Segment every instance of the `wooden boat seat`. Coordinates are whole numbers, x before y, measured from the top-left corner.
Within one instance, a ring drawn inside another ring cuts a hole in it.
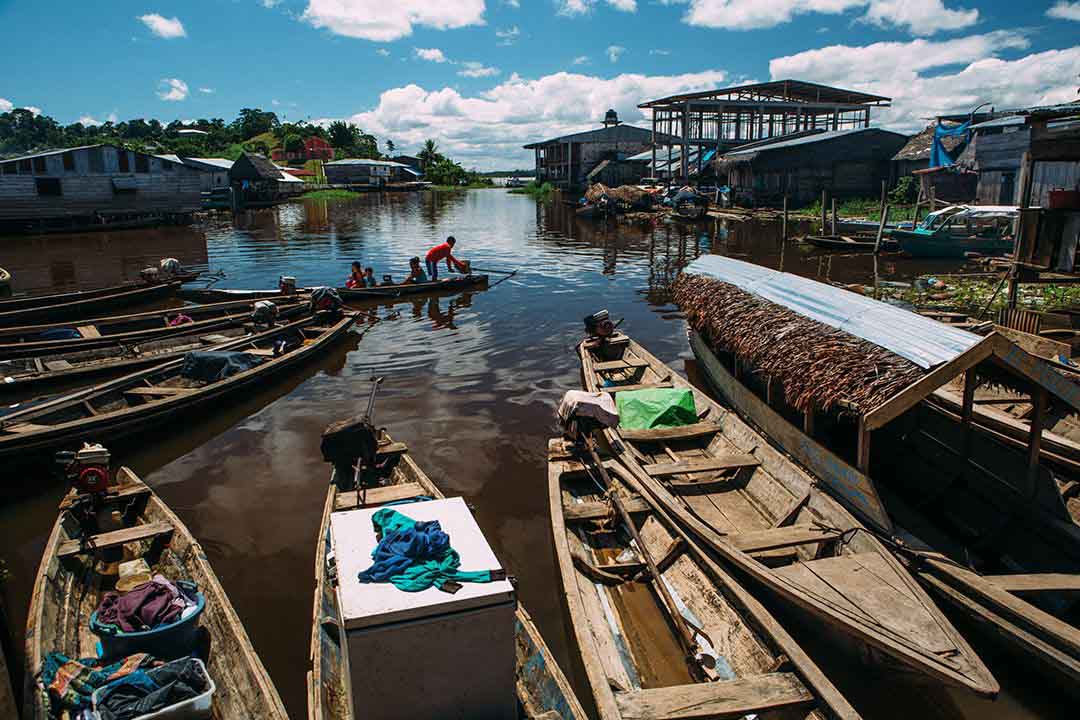
[[[628,336],[622,335],[621,335],[607,339],[603,344],[608,347],[621,347],[629,344],[630,340]],[[597,339],[589,339],[584,342],[585,347],[589,349],[593,349],[600,346],[601,342]]]
[[[742,532],[729,535],[727,539],[742,551],[749,553],[833,540],[838,539],[842,533],[838,530],[811,525],[794,525],[757,531]]]
[[[255,355],[255,356],[272,358],[276,356],[274,350],[270,348],[253,348],[242,351],[248,354]]]
[[[678,427],[647,429],[622,429],[618,432],[625,441],[660,441],[686,439],[722,432],[722,428],[719,424],[711,422],[700,422]]]
[[[644,689],[636,691],[616,693],[615,698],[623,720],[688,720],[725,717],[735,718],[785,708],[810,707],[817,701],[796,674],[778,672],[727,681]]]
[[[1080,574],[1054,573],[1037,573],[1032,574],[990,575],[984,577],[1000,588],[1014,594],[1059,593],[1080,593]]]
[[[77,330],[84,339],[100,338],[102,336],[95,325],[86,325],[84,326],[77,326]]]
[[[641,359],[630,359],[628,360],[617,360],[598,363],[593,366],[593,369],[598,372],[606,372],[642,368],[648,367],[650,363]]]
[[[602,390],[613,394],[619,392],[633,391],[647,389],[672,388],[674,384],[669,380],[665,380],[659,382],[611,386],[603,387]]]
[[[43,431],[52,429],[52,426],[41,425],[27,422],[24,422],[2,427],[4,431],[16,433],[25,433]]]
[[[104,495],[102,499],[105,504],[110,504],[118,502],[122,500],[126,501],[136,497],[149,496],[151,492],[150,488],[142,484],[132,484],[118,487]],[[82,495],[71,491],[62,501],[59,507],[60,510],[64,510],[70,507]]]
[[[46,369],[53,372],[70,369],[74,366],[69,361],[61,359],[54,360],[47,360],[43,361],[43,364]]]
[[[62,543],[59,547],[57,555],[61,558],[70,557],[84,553],[118,547],[131,542],[153,539],[162,536],[171,535],[174,530],[173,526],[164,522],[155,522],[137,525],[110,532],[94,535],[88,538],[85,544],[77,540],[69,540]]]
[[[234,339],[220,334],[201,336],[199,339],[200,343],[206,345],[213,345],[222,343]]]
[[[587,502],[564,505],[564,519],[566,523],[584,522],[604,518],[616,511],[606,502],[596,501]],[[652,509],[647,502],[638,495],[623,499],[623,505],[630,514],[648,512]]]
[[[400,484],[382,487],[377,487],[366,489],[365,502],[367,506],[376,506],[426,494],[423,487],[419,483],[404,483]],[[358,495],[357,491],[338,492],[335,498],[335,511],[358,507]]]
[[[180,395],[187,393],[192,392],[192,388],[167,387],[161,386],[155,386],[153,387],[136,387],[125,390],[123,394],[128,395],[152,397],[160,397]]]
[[[649,475],[654,477],[697,472],[736,469],[746,467],[757,467],[760,463],[754,456],[746,454],[728,454],[713,457],[701,458],[692,458],[676,462],[645,465],[644,469]]]

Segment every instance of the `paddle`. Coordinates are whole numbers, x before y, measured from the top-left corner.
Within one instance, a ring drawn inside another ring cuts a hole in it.
[[[499,270],[493,269],[477,268],[473,267],[475,268],[471,268],[471,272],[487,273],[502,274],[506,275],[511,276],[515,275],[518,271],[517,269],[510,271]]]

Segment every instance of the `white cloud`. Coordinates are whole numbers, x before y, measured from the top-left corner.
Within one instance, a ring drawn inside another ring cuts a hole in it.
[[[272,106],[277,107],[281,105],[281,102],[277,99],[272,99],[271,102]]]
[[[521,33],[520,29],[516,25],[506,29],[496,30],[495,34],[500,40],[499,45],[510,46],[520,37]]]
[[[448,60],[440,48],[415,48],[414,50],[417,58],[428,61],[438,63],[446,63]]]
[[[626,48],[618,45],[611,45],[606,50],[607,57],[611,63],[617,63],[622,55],[626,52]]]
[[[389,57],[391,53],[388,49],[384,48],[377,48],[375,52],[379,55],[383,57]]]
[[[1066,0],[1059,0],[1056,4],[1046,11],[1047,17],[1076,21],[1080,22],[1080,1],[1070,2]]]
[[[909,42],[883,42],[862,47],[832,46],[775,59],[769,64],[772,79],[792,77],[883,95],[893,99],[892,108],[872,112],[873,122],[903,131],[917,131],[936,115],[967,112],[985,101],[1001,109],[1071,100],[1076,96],[1075,73],[1080,64],[1080,46],[1031,54],[1012,60],[1002,60],[998,56],[1002,50],[1026,49],[1030,44],[1025,36],[1016,32],[999,31],[940,42],[919,39]]]
[[[0,112],[7,112],[13,109],[14,106],[12,102],[4,98],[0,97]]]
[[[85,126],[99,126],[103,124],[103,121],[98,120],[87,114],[88,115],[83,115],[78,118],[78,122]]]
[[[183,101],[188,97],[189,91],[188,85],[184,81],[177,78],[164,78],[159,82],[157,94],[160,99],[166,101]]]
[[[729,78],[723,71],[707,71],[693,74],[666,76],[624,74],[608,79],[574,73],[562,72],[530,80],[513,75],[491,89],[475,95],[464,95],[452,88],[429,90],[413,84],[383,92],[375,108],[346,119],[381,138],[391,137],[402,147],[419,145],[428,137],[435,138],[447,154],[466,165],[489,169],[526,164],[533,156],[521,146],[531,141],[597,127],[607,108],[614,108],[625,122],[642,123],[645,117],[637,105],[642,99],[711,88],[722,84]]]
[[[216,91],[212,88],[208,87],[199,87],[198,90],[200,93],[207,94],[212,94]]]
[[[600,0],[556,0],[557,12],[559,15],[570,16],[582,15],[590,12]],[[603,0],[609,5],[618,10],[632,13],[637,11],[637,0]]]
[[[671,51],[667,49],[662,49],[656,48],[658,49],[651,49],[649,52],[650,55],[667,56],[671,54]]]
[[[151,13],[137,17],[155,36],[167,39],[186,37],[186,31],[181,21],[176,17],[168,18],[156,13]]]
[[[490,77],[500,74],[501,71],[497,68],[483,65],[482,63],[474,61],[466,61],[461,63],[462,69],[457,74],[464,77],[475,78]]]
[[[520,0],[503,0],[503,4],[513,8],[520,8]]]
[[[383,0],[308,0],[308,4],[300,19],[318,28],[324,28],[338,35],[384,42],[398,39],[411,35],[415,25],[444,30],[484,24],[485,0],[454,0],[450,2],[432,2],[428,0],[396,0],[390,3]]]
[[[42,111],[39,107],[33,106],[24,106],[22,109],[28,110],[32,115],[36,116],[40,115]]]
[[[836,15],[853,10],[865,10],[862,20],[883,27],[901,27],[916,35],[925,36],[944,30],[952,30],[970,26],[978,22],[979,14],[977,9],[949,9],[942,0],[690,0],[690,7],[683,19],[691,25],[739,30],[766,28],[789,22],[797,15],[813,13]]]
[[[590,57],[586,55],[575,57],[572,61],[572,65],[584,65],[590,63]]]

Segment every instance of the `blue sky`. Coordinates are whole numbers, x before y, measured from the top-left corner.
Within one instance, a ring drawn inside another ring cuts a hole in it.
[[[464,164],[485,169],[527,166],[532,158],[520,145],[545,137],[592,127],[613,106],[627,122],[645,123],[637,104],[652,97],[743,82],[795,77],[894,97],[893,107],[873,115],[876,125],[912,132],[937,113],[968,110],[984,101],[1003,107],[1076,99],[1080,76],[1080,0],[184,0],[82,2],[0,0],[0,34],[6,62],[0,81],[0,109],[32,106],[64,122],[157,117],[163,120],[235,116],[240,107],[270,108],[289,120],[351,119],[364,129],[409,150],[430,136]]]

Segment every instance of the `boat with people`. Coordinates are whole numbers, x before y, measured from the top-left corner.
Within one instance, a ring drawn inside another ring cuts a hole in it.
[[[993,698],[1000,689],[991,672],[909,572],[864,524],[818,486],[817,481],[736,414],[697,389],[626,334],[616,330],[605,314],[587,318],[587,337],[578,347],[585,390],[612,394],[619,408],[620,425],[603,431],[614,452],[653,501],[689,529],[702,545],[724,558],[793,613],[820,628],[825,637],[868,658],[948,686],[963,688]],[[656,409],[657,427],[646,424],[649,405]],[[625,419],[630,410],[642,417],[635,426]]]
[[[230,393],[257,386],[268,378],[321,352],[348,333],[357,316],[353,312],[319,313],[203,350],[188,352],[182,357],[96,385],[12,409],[0,415],[0,458],[25,460],[33,454],[66,446],[84,437],[91,436],[101,440],[133,435],[165,420],[175,418],[177,413],[219,401]]]
[[[913,229],[889,228],[884,231],[887,237],[894,242],[901,253],[914,257],[929,258],[963,258],[975,255],[986,256],[1005,255],[1013,251],[1019,210],[1016,206],[953,205],[930,213]]]
[[[405,702],[422,705],[427,713],[413,716],[470,717],[461,694],[484,693],[501,678],[506,684],[497,687],[516,699],[519,718],[581,720],[587,717],[572,688],[527,611],[517,602],[508,621],[505,651],[506,666],[495,663],[472,669],[480,671],[463,680],[460,665],[435,663],[432,658],[465,653],[475,662],[490,642],[491,627],[500,624],[498,608],[484,603],[482,590],[473,591],[466,610],[440,613],[430,608],[470,594],[471,585],[450,595],[434,588],[406,593],[387,585],[358,584],[348,577],[346,560],[355,550],[344,534],[336,538],[333,528],[345,526],[352,515],[398,510],[408,518],[423,512],[440,513],[455,548],[465,541],[463,530],[451,530],[445,506],[453,502],[462,525],[476,525],[459,499],[450,502],[411,456],[407,446],[371,424],[372,402],[366,415],[330,425],[322,438],[323,457],[332,463],[330,481],[316,542],[314,607],[308,680],[308,720],[335,720],[386,715],[363,703],[383,686]],[[366,633],[383,635],[385,652],[377,658],[365,653],[365,629],[350,633],[354,620],[350,609],[357,595],[369,598],[396,614],[383,626],[368,618]],[[416,642],[425,645],[424,686],[427,698],[419,686],[413,689],[414,671],[387,679],[385,669],[415,662]],[[462,567],[474,561],[474,547],[485,544],[481,535],[460,549]],[[452,639],[449,645],[430,636],[432,623]],[[373,520],[363,517],[358,524],[371,533]],[[359,560],[366,567],[372,560],[365,552]],[[389,695],[377,705],[388,708]]]
[[[417,283],[388,283],[373,287],[353,288],[339,287],[334,289],[344,301],[357,301],[391,299],[411,295],[432,294],[441,292],[483,287],[488,283],[489,275],[471,273],[466,275],[455,275],[437,280]],[[212,303],[234,301],[248,301],[274,298],[282,295],[282,291],[278,289],[256,290],[206,288],[208,289],[185,289],[180,291],[179,296],[187,301]],[[301,288],[294,291],[305,298],[314,288]]]
[[[715,255],[691,263],[675,284],[675,300],[688,318],[690,345],[702,376],[736,413],[762,432],[762,438],[813,474],[818,487],[856,513],[942,606],[950,608],[958,624],[1005,650],[1000,656],[1035,669],[1050,685],[1075,695],[1080,681],[1080,528],[1063,478],[1043,449],[1059,452],[1040,429],[1049,403],[1078,409],[1080,396],[1074,383],[997,333],[982,337],[898,308],[802,278]],[[975,405],[979,387],[989,385],[1024,393],[1033,407],[1025,442],[1019,443]],[[958,407],[946,412],[939,390],[962,377]],[[794,347],[817,347],[815,353],[799,353]]]
[[[60,717],[180,717],[288,719],[282,701],[201,545],[175,513],[130,469],[123,467],[112,477],[108,450],[98,445],[88,445],[56,459],[73,486],[63,499],[34,580],[26,627],[24,718],[38,720]]]
[[[0,327],[0,358],[28,357],[99,348],[158,340],[172,336],[194,332],[209,332],[250,321],[257,302],[269,302],[275,305],[277,318],[292,317],[309,308],[309,297],[289,296],[273,296],[260,301],[246,300],[188,306],[123,315],[107,316],[76,321],[7,327]]]
[[[716,562],[618,460],[602,458],[595,448],[596,416],[613,415],[611,400],[572,390],[559,406],[564,425],[577,426],[569,436],[548,441],[548,479],[552,529],[564,594],[582,660],[601,720],[640,718],[709,717],[859,718],[857,712],[771,613],[726,569]]]
[[[67,321],[100,316],[109,311],[160,300],[176,295],[181,286],[181,281],[171,281],[163,283],[143,284],[132,284],[105,289],[109,291],[85,291],[0,300],[0,326],[8,326]]]

